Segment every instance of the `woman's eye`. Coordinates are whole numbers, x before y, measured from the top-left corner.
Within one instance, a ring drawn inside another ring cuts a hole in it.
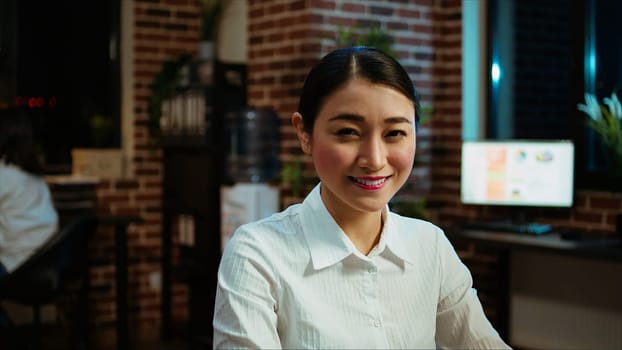
[[[342,136],[353,136],[357,135],[357,134],[356,130],[349,128],[342,128],[344,129],[339,129],[336,133],[337,135]]]
[[[405,131],[401,130],[393,130],[387,133],[387,137],[403,137],[407,136],[407,133]]]

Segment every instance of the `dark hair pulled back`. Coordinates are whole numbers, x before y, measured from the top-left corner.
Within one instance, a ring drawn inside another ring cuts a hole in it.
[[[337,49],[324,56],[317,65],[312,68],[305,80],[299,101],[298,112],[302,115],[304,127],[307,132],[312,133],[315,120],[320,109],[327,97],[352,78],[357,77],[363,78],[374,84],[382,84],[397,90],[413,102],[415,110],[415,120],[417,127],[420,119],[420,104],[418,94],[408,74],[399,62],[389,55],[377,49],[362,46]]]
[[[43,174],[43,170],[34,140],[31,122],[26,112],[16,107],[10,107],[5,109],[0,109],[0,159],[8,164],[13,164],[30,173],[37,175]]]

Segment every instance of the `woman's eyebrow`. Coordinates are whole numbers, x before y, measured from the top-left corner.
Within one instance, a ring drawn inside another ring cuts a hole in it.
[[[414,122],[409,119],[405,117],[391,117],[385,119],[384,122],[388,124],[393,124],[404,123],[411,124]]]
[[[350,114],[339,114],[329,119],[329,121],[345,120],[355,122],[362,122],[366,119],[360,115]],[[387,124],[396,124],[403,123],[412,124],[413,121],[405,117],[395,116],[397,117],[390,117],[383,120]]]
[[[362,122],[366,119],[365,118],[359,115],[351,114],[339,114],[329,119],[329,121],[333,121],[342,120],[357,122]]]

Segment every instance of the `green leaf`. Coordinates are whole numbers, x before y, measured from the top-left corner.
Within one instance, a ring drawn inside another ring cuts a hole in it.
[[[394,41],[389,32],[378,26],[373,26],[369,27],[365,30],[356,25],[348,28],[338,26],[337,35],[334,42],[337,47],[342,47],[365,46],[378,49],[390,55],[395,55],[393,48]]]
[[[163,101],[172,97],[182,77],[182,71],[181,69],[192,61],[192,54],[184,54],[173,60],[167,60],[162,63],[159,73],[155,76],[153,81],[150,85],[151,94],[148,99],[149,126],[151,130],[159,130],[159,122],[162,114],[161,107]]]
[[[286,183],[289,183],[294,197],[299,197],[301,193],[302,184],[303,180],[303,171],[302,162],[301,158],[297,156],[294,160],[284,165],[281,171],[281,180]]]

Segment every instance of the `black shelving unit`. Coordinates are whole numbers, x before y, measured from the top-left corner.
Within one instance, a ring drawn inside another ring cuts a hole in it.
[[[213,171],[220,168],[219,155],[213,148],[205,145],[197,146],[169,146],[164,149],[163,162],[165,177],[163,185],[162,278],[162,334],[166,337],[172,336],[171,309],[171,286],[174,280],[187,283],[190,289],[189,302],[190,318],[185,333],[193,343],[198,338],[211,338],[210,327],[213,314],[213,302],[215,295],[216,277],[220,256],[220,187],[219,172]],[[188,215],[193,217],[195,225],[194,244],[190,246],[182,246],[180,259],[181,263],[177,266],[171,265],[172,239],[172,225],[178,215]]]
[[[207,107],[205,116],[208,127],[204,135],[187,135],[181,134],[163,137],[162,247],[162,293],[161,312],[162,322],[161,335],[164,340],[181,334],[189,340],[191,348],[211,348],[213,331],[212,326],[218,267],[221,255],[220,229],[221,225],[220,201],[220,189],[224,179],[225,169],[225,153],[224,117],[226,113],[242,109],[246,104],[246,65],[237,65],[214,62],[214,82],[212,86],[204,86]],[[175,218],[181,215],[190,215],[194,222],[194,241],[192,245],[180,247],[180,262],[175,267],[172,263],[173,242],[172,237]],[[189,289],[189,323],[180,328],[173,326],[171,315],[172,299],[171,287],[174,282],[188,283]]]

